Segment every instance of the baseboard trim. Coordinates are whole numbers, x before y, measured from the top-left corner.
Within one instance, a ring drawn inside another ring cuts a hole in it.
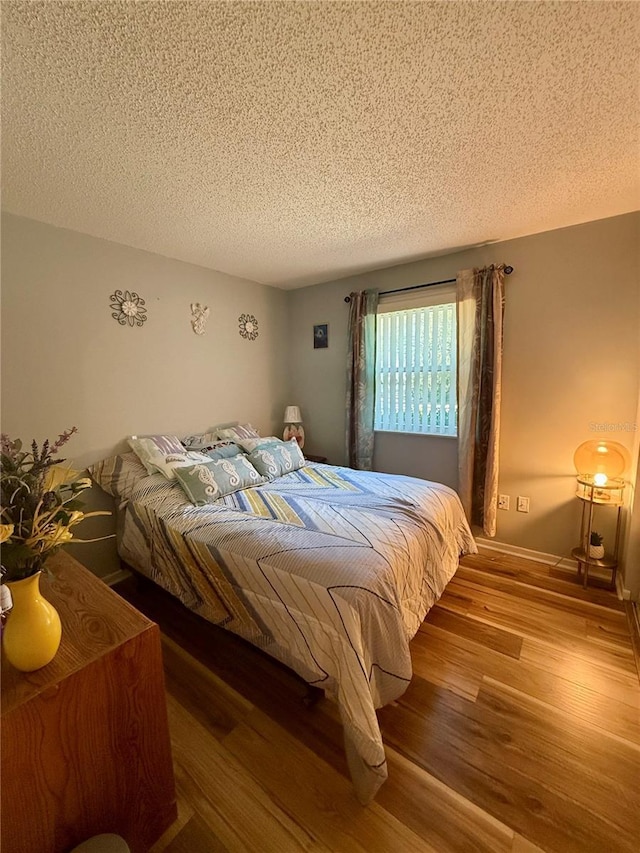
[[[630,631],[632,644],[634,652],[634,656],[639,679],[640,681],[640,603],[633,601],[629,601],[625,603],[625,608]]]
[[[131,577],[131,572],[121,569],[111,573],[101,579],[108,585],[112,586],[130,577]]]
[[[509,555],[522,557],[533,561],[571,570],[575,571],[576,567],[576,563],[573,559],[525,548],[491,539],[491,540],[480,537],[475,537],[477,544],[484,549],[501,552]]]
[[[537,562],[575,572],[577,563],[574,559],[538,551],[481,537],[475,537],[478,545],[484,549],[521,557]],[[616,574],[616,592],[620,600],[630,600],[631,596],[630,590],[624,587],[622,575],[618,570]]]
[[[631,598],[631,594],[630,590],[624,587],[623,582],[622,574],[618,571],[616,575],[616,586],[618,597],[622,600],[629,601]]]

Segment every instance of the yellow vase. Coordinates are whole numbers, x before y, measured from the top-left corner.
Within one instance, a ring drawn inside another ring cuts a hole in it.
[[[40,571],[26,578],[8,583],[13,600],[13,608],[8,617],[3,633],[3,644],[6,656],[10,663],[22,672],[29,672],[42,668],[52,660],[58,651],[61,639],[61,623],[57,611],[39,592]]]

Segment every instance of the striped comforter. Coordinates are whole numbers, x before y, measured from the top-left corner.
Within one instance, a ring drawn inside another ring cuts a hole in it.
[[[228,628],[282,661],[337,702],[344,728],[347,755],[356,793],[362,802],[369,801],[387,776],[384,750],[375,710],[402,695],[412,676],[409,643],[431,606],[437,601],[457,567],[460,554],[477,551],[457,495],[446,486],[407,477],[310,464],[267,484],[230,495],[210,506],[196,507],[187,501],[179,485],[157,474],[139,479],[127,503],[119,546],[120,556],[207,619]]]

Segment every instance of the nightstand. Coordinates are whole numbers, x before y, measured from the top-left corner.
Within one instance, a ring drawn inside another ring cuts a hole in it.
[[[304,454],[306,460],[317,463],[327,463],[327,456],[321,456],[308,454]]]
[[[582,502],[580,545],[572,549],[571,555],[578,563],[578,575],[583,574],[583,584],[586,589],[588,582],[589,570],[593,567],[607,570],[611,572],[611,588],[615,590],[615,581],[618,563],[618,555],[621,527],[621,512],[623,503],[624,481],[615,478],[603,485],[596,485],[591,477],[579,476],[576,495]],[[598,559],[590,556],[589,547],[594,524],[594,513],[595,507],[612,507],[617,509],[617,518],[614,550]]]
[[[121,835],[134,853],[146,852],[177,817],[175,788],[169,736],[159,628],[70,556],[62,551],[49,559],[55,580],[41,579],[43,595],[57,608],[62,624],[62,642],[53,662],[33,673],[20,673],[3,659],[1,695],[1,792],[2,814],[1,837],[3,850],[24,853],[61,853],[102,832]]]

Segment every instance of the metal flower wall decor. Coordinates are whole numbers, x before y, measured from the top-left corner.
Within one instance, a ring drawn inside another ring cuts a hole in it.
[[[239,333],[243,338],[254,341],[258,336],[258,322],[254,315],[247,314],[243,314],[238,318],[239,328]]]
[[[111,304],[110,306],[113,310],[112,317],[118,321],[120,325],[138,326],[142,326],[147,319],[147,310],[144,306],[146,301],[134,292],[117,290],[110,296]]]

